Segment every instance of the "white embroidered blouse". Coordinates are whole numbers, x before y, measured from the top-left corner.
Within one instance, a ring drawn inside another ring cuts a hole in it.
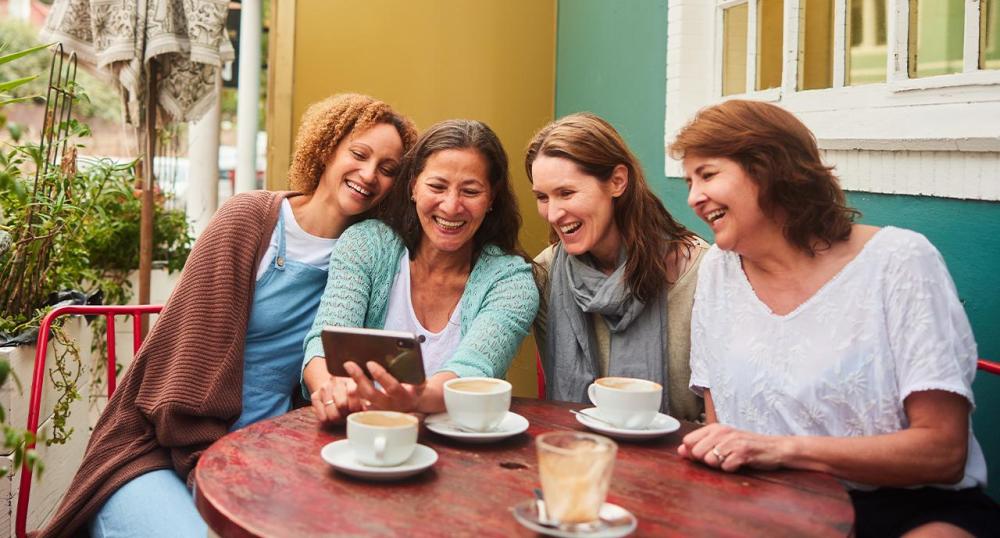
[[[974,406],[971,386],[976,370],[977,351],[971,328],[941,255],[922,234],[888,226],[878,231],[853,260],[811,297],[787,315],[776,315],[758,298],[742,270],[740,256],[713,245],[702,261],[693,310],[691,330],[691,388],[698,393],[710,389],[719,422],[741,429],[772,435],[858,436],[890,433],[909,427],[902,402],[914,391],[942,390],[962,395]],[[986,467],[982,451],[971,431],[971,422],[965,475],[961,483],[939,487],[957,489],[986,484]],[[855,488],[872,489],[864,484],[847,484]]]

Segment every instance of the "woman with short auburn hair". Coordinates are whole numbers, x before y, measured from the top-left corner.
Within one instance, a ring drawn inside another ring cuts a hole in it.
[[[689,376],[689,322],[698,264],[707,245],[673,218],[647,184],[641,164],[612,125],[592,113],[570,114],[543,127],[529,143],[524,164],[535,195],[539,215],[550,224],[553,244],[536,257],[544,300],[534,326],[546,379],[546,397],[557,400],[587,402],[587,388],[596,378],[611,376],[640,378],[658,382],[663,388],[661,410],[688,420],[698,420],[703,410],[700,400],[686,389]]]
[[[942,257],[923,235],[894,227],[877,228],[852,222],[859,213],[849,208],[831,168],[822,164],[813,134],[789,112],[768,103],[732,100],[702,110],[678,134],[669,151],[682,160],[690,190],[687,204],[714,230],[716,242],[702,261],[692,318],[691,388],[704,397],[709,425],[684,437],[679,454],[726,471],[786,467],[829,472],[847,483],[855,507],[857,536],[897,536],[908,532],[993,535],[1000,526],[997,504],[983,493],[986,477],[985,458],[972,432],[970,418],[977,353],[972,331]]]

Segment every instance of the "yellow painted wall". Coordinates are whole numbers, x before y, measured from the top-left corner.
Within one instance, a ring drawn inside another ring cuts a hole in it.
[[[497,132],[509,154],[512,176],[525,224],[521,239],[526,250],[533,255],[547,245],[547,226],[534,215],[535,205],[523,167],[523,152],[533,132],[554,118],[556,0],[279,0],[276,16],[294,17],[294,31],[288,31],[287,19],[272,26],[270,64],[271,73],[282,72],[284,78],[270,81],[271,95],[290,95],[269,103],[268,128],[272,137],[268,170],[286,170],[293,136],[302,113],[310,103],[337,92],[360,92],[379,97],[410,116],[421,129],[446,118],[469,118],[484,121]],[[518,395],[535,395],[535,347],[529,336],[508,375]],[[269,173],[269,188],[284,188],[284,181],[279,174]]]

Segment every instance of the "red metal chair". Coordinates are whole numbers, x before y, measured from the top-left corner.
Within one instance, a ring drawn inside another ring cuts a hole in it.
[[[26,430],[34,436],[37,432],[40,413],[41,393],[44,386],[46,353],[49,341],[51,327],[56,318],[66,315],[104,315],[107,320],[107,351],[108,397],[110,398],[116,387],[116,362],[114,317],[118,315],[129,315],[133,317],[133,352],[137,353],[142,343],[141,316],[160,312],[163,305],[137,305],[115,306],[91,305],[70,305],[55,308],[44,317],[39,332],[32,381]],[[22,465],[15,526],[16,538],[25,538],[32,472],[25,461]],[[35,447],[33,442],[24,447],[26,451]]]
[[[996,375],[1000,375],[1000,362],[996,362],[980,358],[977,365],[979,370],[984,371],[988,373]]]
[[[538,399],[544,400],[546,392],[545,387],[546,381],[543,367],[539,352],[536,350],[536,360],[537,382],[537,389]]]

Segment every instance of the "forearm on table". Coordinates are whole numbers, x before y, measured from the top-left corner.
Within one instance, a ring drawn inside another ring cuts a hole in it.
[[[968,443],[950,443],[942,440],[940,433],[931,428],[911,428],[892,433],[857,437],[787,436],[777,438],[782,454],[782,464],[787,467],[825,472],[850,481],[882,486],[903,487],[924,484],[951,484],[960,481],[963,476]]]
[[[960,481],[963,476],[968,444],[968,422],[969,404],[962,396],[942,391],[913,392],[903,404],[910,423],[910,428],[886,434],[851,437],[814,436],[764,436],[776,452],[780,466],[825,472],[849,481],[882,486],[909,486],[921,484],[950,484]],[[710,390],[704,389],[707,423],[718,423],[715,406]]]
[[[458,377],[455,373],[448,371],[443,371],[435,374],[428,378],[426,386],[417,403],[416,411],[422,413],[430,414],[444,412],[445,408],[443,392],[443,386],[445,382]]]

